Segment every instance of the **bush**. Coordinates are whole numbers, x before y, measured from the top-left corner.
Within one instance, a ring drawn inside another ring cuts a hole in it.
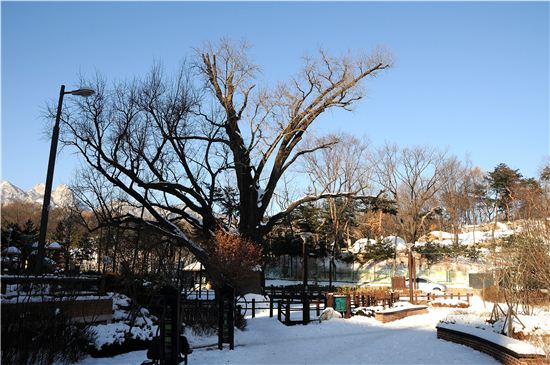
[[[2,346],[2,363],[15,365],[32,364],[51,364],[55,362],[65,364],[73,363],[85,356],[88,343],[94,339],[87,325],[72,323],[55,305],[56,301],[51,301],[46,305],[41,305],[37,303],[19,302],[15,304],[10,304],[8,311],[4,305],[1,324],[2,336],[1,342]]]
[[[230,279],[235,287],[240,283],[246,281],[257,267],[261,267],[263,260],[263,253],[262,248],[253,242],[236,234],[228,233],[218,230],[215,235],[212,247],[209,248],[216,267]]]
[[[370,287],[364,288],[342,287],[338,287],[335,291],[339,294],[349,294],[353,295],[354,294],[359,295],[370,296],[379,299],[385,298],[390,296],[390,291],[386,288],[380,288]]]

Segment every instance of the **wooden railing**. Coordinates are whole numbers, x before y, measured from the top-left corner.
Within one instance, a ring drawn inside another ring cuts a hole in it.
[[[1,279],[1,294],[7,294],[7,285],[18,285],[18,289],[15,291],[16,295],[33,295],[33,292],[37,292],[32,287],[38,285],[48,285],[48,295],[54,296],[57,295],[66,295],[67,293],[83,295],[105,295],[105,282],[101,276],[55,276],[51,275],[37,276],[4,275]],[[39,293],[38,295],[42,295],[45,293]]]
[[[300,324],[304,324],[303,318],[299,320],[291,320],[291,312],[303,312],[304,309],[302,301],[291,301],[289,297],[286,301],[277,301],[277,319],[282,323],[288,326],[293,325]],[[315,305],[314,309],[316,312],[317,317],[319,317],[321,312],[321,307],[326,308],[325,302],[320,300],[313,300],[309,302],[309,310],[312,311],[312,305]],[[270,315],[272,313],[270,310]]]

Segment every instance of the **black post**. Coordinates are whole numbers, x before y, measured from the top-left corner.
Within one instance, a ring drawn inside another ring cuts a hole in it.
[[[234,350],[234,336],[235,316],[234,318],[235,310],[235,289],[225,284],[216,292],[216,299],[218,300],[219,312],[218,317],[219,321],[218,336],[218,347],[221,351],[223,347],[223,343],[229,343],[230,350]]]
[[[180,344],[179,340],[181,331],[181,323],[179,315],[180,309],[180,293],[174,286],[165,286],[160,291],[160,293],[163,298],[163,311],[160,323],[160,341],[161,345],[160,358],[160,365],[175,365],[179,364],[180,352]]]
[[[59,136],[59,127],[62,109],[63,98],[65,93],[65,85],[61,85],[56,118],[52,134],[48,166],[46,180],[41,219],[38,245],[37,260],[35,268],[35,272],[37,275],[42,273],[43,269],[43,264],[45,256],[45,244],[49,211],[49,207],[51,198],[51,194],[56,155]]]
[[[309,323],[310,317],[310,313],[308,293],[308,259],[307,240],[307,236],[303,236],[303,290],[302,294],[303,310],[303,324],[306,325]]]

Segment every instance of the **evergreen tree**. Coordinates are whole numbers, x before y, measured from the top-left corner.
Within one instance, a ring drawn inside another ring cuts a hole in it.
[[[518,169],[514,170],[503,163],[499,163],[492,172],[489,172],[487,179],[490,187],[495,194],[498,206],[500,210],[505,212],[505,217],[507,221],[510,220],[510,205],[514,197],[514,191],[517,185],[521,180],[522,176]]]

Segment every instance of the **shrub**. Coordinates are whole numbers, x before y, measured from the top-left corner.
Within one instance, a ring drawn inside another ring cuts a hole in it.
[[[2,347],[2,363],[18,365],[29,364],[50,364],[54,362],[65,364],[74,363],[86,355],[87,344],[94,339],[87,325],[72,323],[56,305],[56,301],[52,300],[43,305],[35,303],[21,302],[10,304],[9,310],[4,309],[1,323],[2,337],[1,341]]]
[[[212,246],[210,250],[214,261],[217,267],[229,278],[235,283],[246,280],[252,271],[262,264],[263,252],[261,247],[250,240],[244,238],[237,234],[233,234],[218,230],[215,235]]]

